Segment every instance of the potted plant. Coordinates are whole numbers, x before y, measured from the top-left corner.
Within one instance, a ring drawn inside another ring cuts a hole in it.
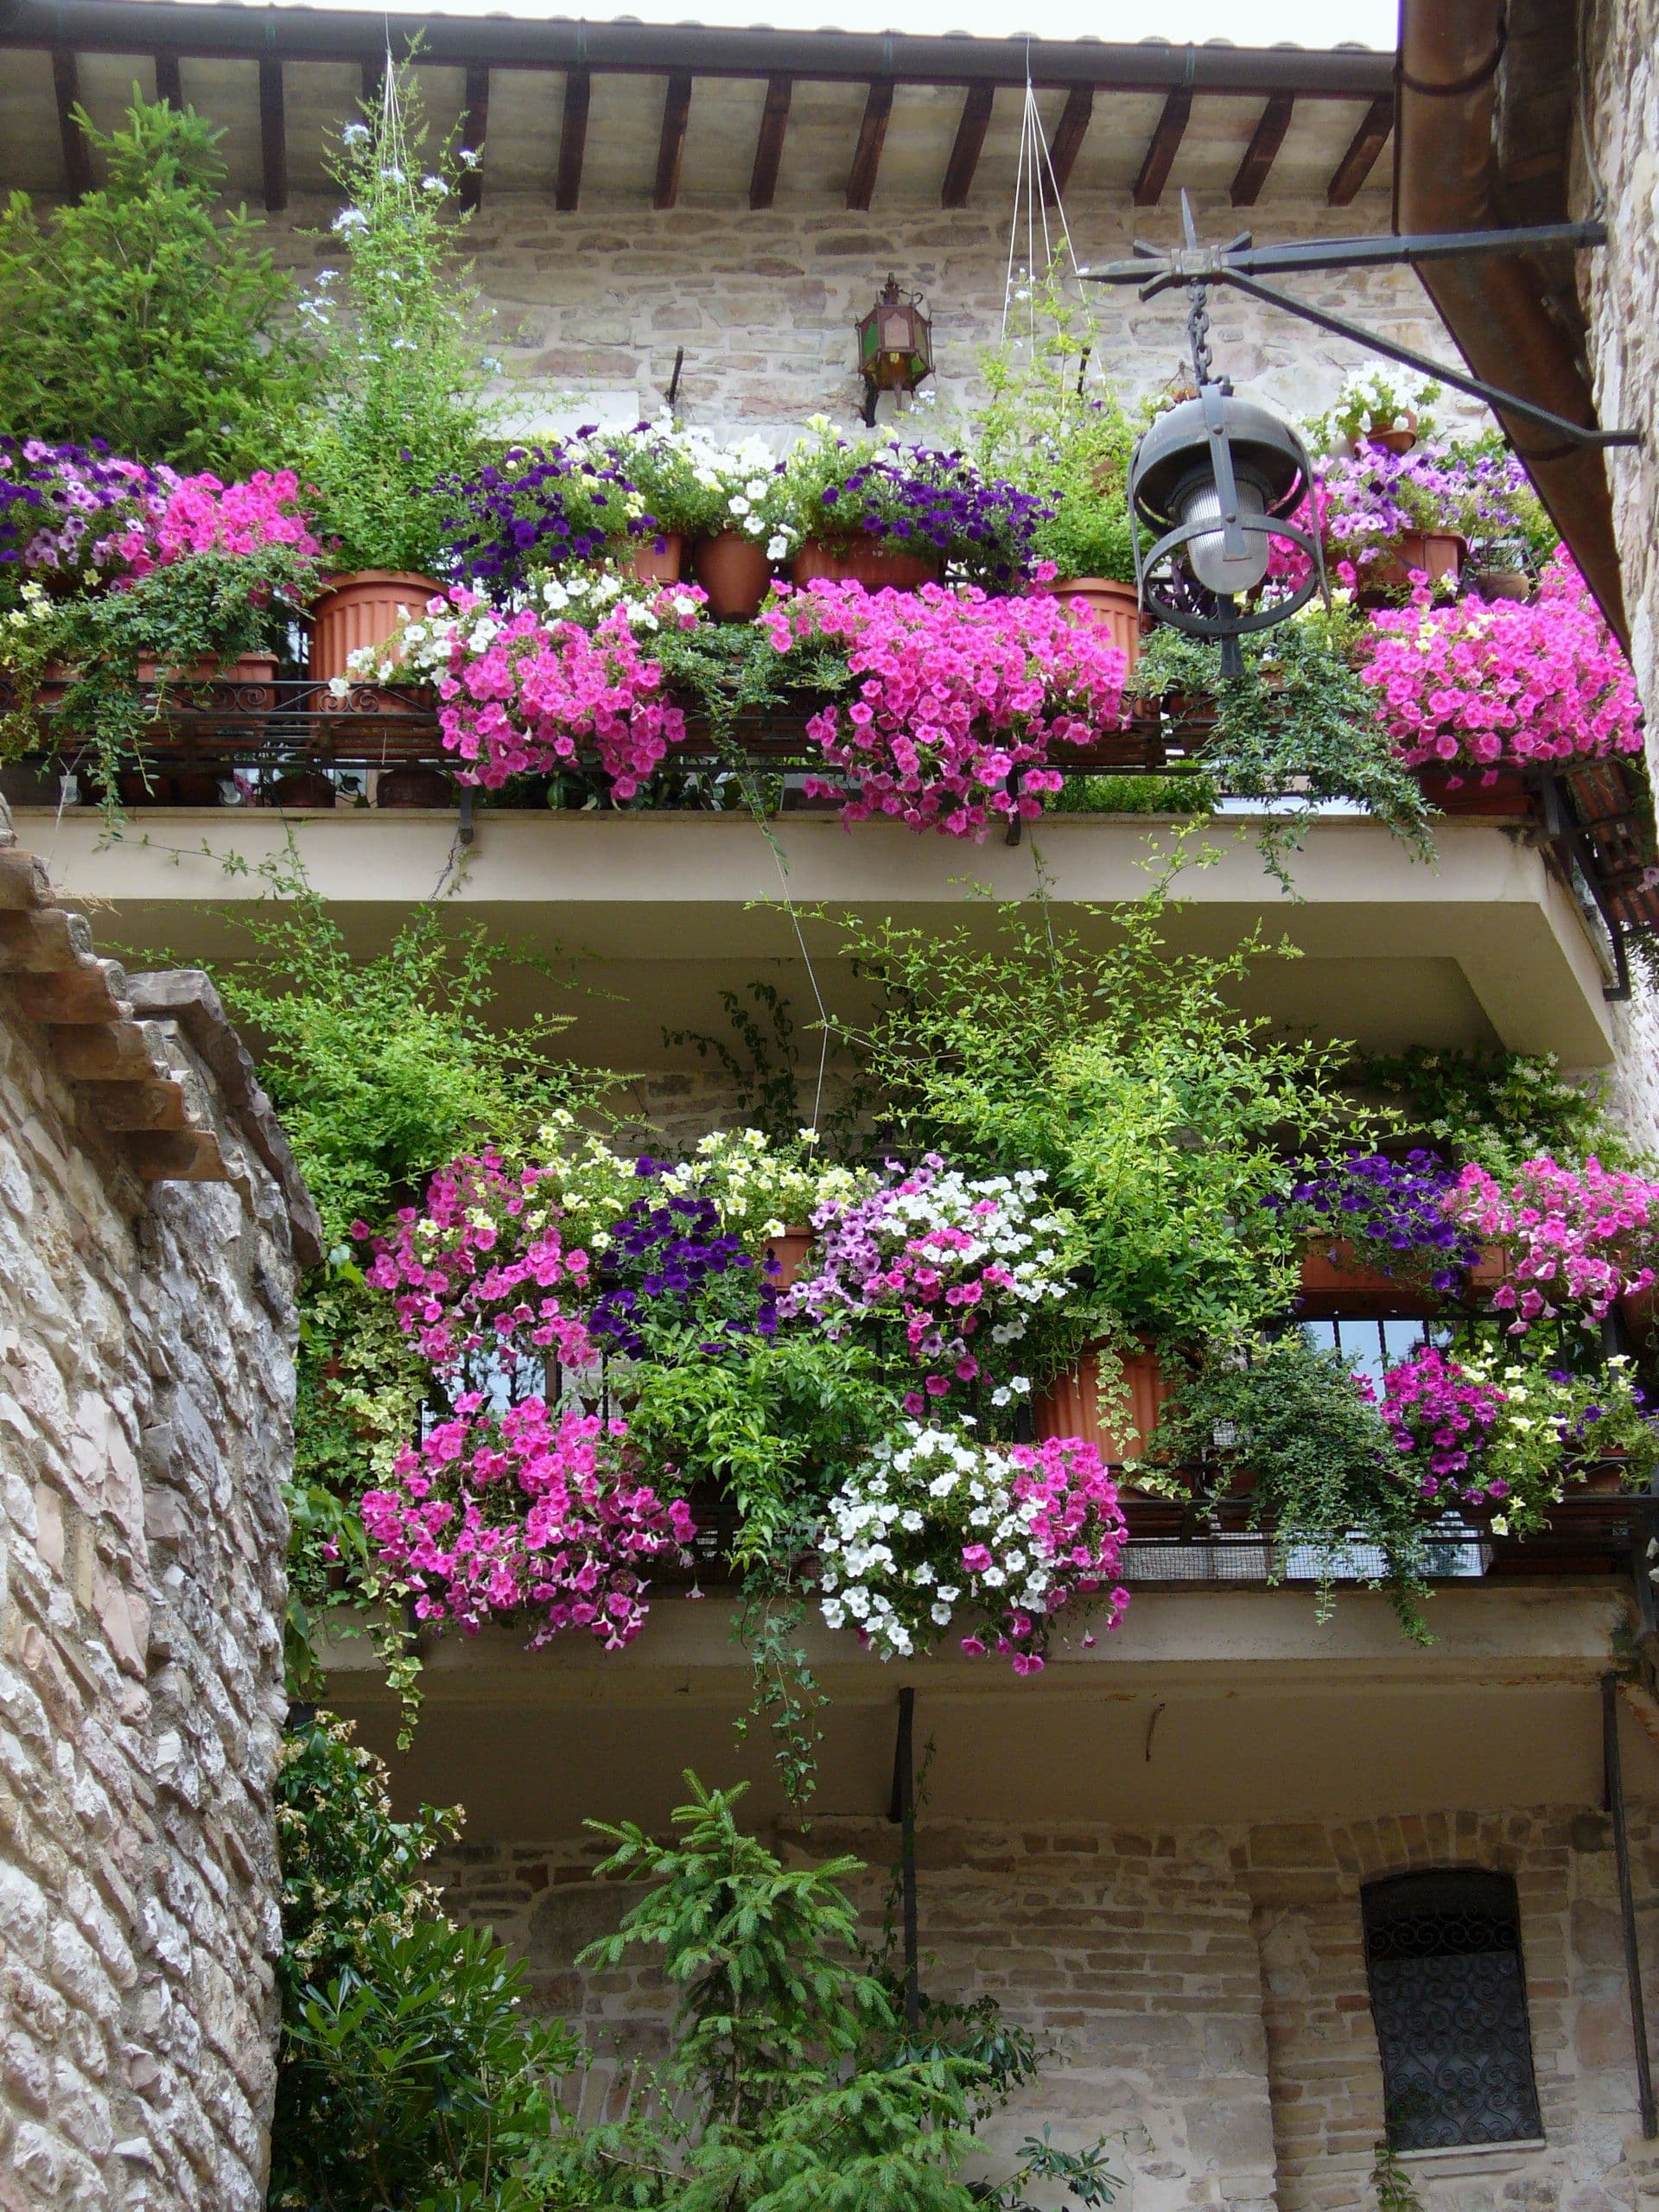
[[[326,164],[346,200],[331,228],[343,262],[340,276],[325,270],[303,309],[324,345],[324,390],[304,445],[305,475],[320,493],[320,524],[335,572],[312,609],[310,673],[321,683],[343,676],[353,651],[379,645],[440,587],[432,578],[445,545],[446,483],[469,470],[487,426],[481,400],[486,374],[474,340],[479,315],[475,292],[452,268],[459,169],[471,156],[446,147],[429,156],[417,73],[407,65],[391,70],[359,120],[345,124]]]
[[[747,620],[757,613],[769,589],[775,566],[788,557],[798,541],[784,468],[761,441],[754,438],[729,451],[692,440],[693,472],[700,495],[692,551],[692,575],[706,594],[710,614],[717,620]]]
[[[1473,543],[1522,537],[1537,499],[1514,456],[1481,446],[1430,442],[1399,454],[1365,442],[1350,456],[1325,462],[1318,489],[1318,506],[1329,555],[1365,606],[1389,606],[1409,594],[1418,575],[1443,595],[1455,591]]]
[[[1501,1179],[1475,1161],[1465,1166],[1446,1201],[1447,1211],[1464,1229],[1504,1247],[1510,1258],[1506,1275],[1493,1296],[1494,1306],[1513,1316],[1510,1333],[1520,1335],[1563,1313],[1590,1325],[1604,1321],[1621,1300],[1646,1291],[1656,1279],[1649,1257],[1659,1237],[1659,1182],[1638,1173],[1605,1166],[1592,1154],[1580,1165],[1560,1162],[1547,1153],[1522,1161],[1514,1177]]]
[[[1432,436],[1436,425],[1432,409],[1441,394],[1441,386],[1414,372],[1385,363],[1374,363],[1345,377],[1333,406],[1309,425],[1308,443],[1314,453],[1357,452],[1366,445],[1397,456],[1411,450],[1421,437]]]
[[[1149,1449],[1164,1406],[1179,1388],[1174,1368],[1167,1368],[1151,1337],[1141,1332],[1126,1344],[1109,1338],[1095,1338],[1084,1345],[1074,1365],[1063,1370],[1036,1391],[1032,1407],[1038,1439],[1078,1437],[1091,1446],[1106,1465],[1117,1466],[1142,1459]]]
[[[1634,679],[1628,663],[1567,555],[1561,553],[1544,570],[1535,603],[1485,602],[1472,595],[1440,606],[1421,585],[1407,607],[1375,612],[1359,640],[1357,671],[1376,695],[1377,715],[1402,764],[1449,779],[1478,778],[1469,803],[1480,809],[1520,781],[1519,771],[1561,760],[1640,753],[1643,739]]]
[[[1459,1172],[1435,1154],[1418,1147],[1402,1158],[1356,1149],[1295,1175],[1287,1191],[1270,1192],[1265,1204],[1306,1239],[1302,1256],[1300,1313],[1410,1311],[1502,1279],[1502,1254],[1487,1250],[1454,1218],[1447,1203],[1459,1186]]]
[[[550,575],[573,585],[573,571],[601,564],[640,542],[630,537],[631,524],[644,522],[642,495],[624,464],[629,456],[617,441],[601,440],[591,426],[570,439],[512,446],[447,480],[443,487],[450,512],[444,540],[444,565],[483,596],[502,603],[532,588],[537,580]]]
[[[983,477],[968,456],[900,444],[841,439],[824,417],[817,416],[785,461],[785,482],[791,517],[803,543],[790,568],[794,582],[856,582],[869,588],[912,589],[946,575],[1003,594],[1018,588],[1033,573],[1032,537],[1042,503],[1004,481]]]

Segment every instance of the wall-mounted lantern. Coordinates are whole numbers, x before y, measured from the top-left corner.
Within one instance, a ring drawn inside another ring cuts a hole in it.
[[[931,320],[921,311],[922,294],[901,290],[895,276],[891,273],[873,308],[857,323],[858,368],[867,387],[866,422],[874,422],[875,401],[881,391],[913,392],[933,371]]]

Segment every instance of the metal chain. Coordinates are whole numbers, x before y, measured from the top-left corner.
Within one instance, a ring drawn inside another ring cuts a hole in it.
[[[1208,287],[1200,282],[1189,287],[1191,303],[1187,322],[1187,331],[1196,382],[1200,386],[1214,381],[1213,362],[1209,343],[1210,320],[1207,302]]]

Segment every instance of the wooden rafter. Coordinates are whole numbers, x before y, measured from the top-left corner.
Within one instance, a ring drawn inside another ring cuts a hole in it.
[[[893,99],[893,84],[891,79],[876,79],[870,82],[846,193],[846,207],[850,210],[868,210],[873,197]]]
[[[555,202],[559,213],[575,213],[579,203],[591,92],[591,74],[586,67],[575,67],[568,72],[565,81]]]
[[[1192,109],[1192,92],[1183,86],[1169,92],[1133,188],[1133,203],[1139,207],[1155,205],[1160,197],[1186,129]]]
[[[693,80],[690,72],[677,72],[670,77],[665,95],[652,206],[660,210],[671,208],[676,205],[688,127]]]
[[[184,105],[181,84],[180,58],[176,53],[158,53],[155,58],[156,98],[176,110],[181,110]]]
[[[1094,97],[1092,87],[1075,86],[1069,92],[1063,111],[1048,147],[1048,171],[1044,177],[1044,195],[1046,204],[1053,206],[1065,192],[1091,118]]]
[[[1394,97],[1391,92],[1374,99],[1331,180],[1327,191],[1327,204],[1335,207],[1350,205],[1366,181],[1392,130],[1394,120]]]
[[[264,200],[267,212],[279,212],[287,207],[289,195],[283,70],[280,58],[262,58],[257,68]]]
[[[769,78],[752,171],[749,196],[751,210],[761,210],[772,207],[792,95],[792,78],[787,75],[773,75]]]
[[[92,176],[88,144],[74,113],[79,99],[78,66],[73,50],[55,47],[51,53],[54,98],[61,145],[66,188],[71,198],[79,199],[91,188]]]
[[[945,209],[958,208],[966,205],[993,111],[995,87],[984,84],[970,86],[966,94],[942,189],[941,204]]]
[[[1288,94],[1274,94],[1268,99],[1230,188],[1232,206],[1250,206],[1255,204],[1287,134],[1294,111],[1294,98]]]
[[[491,73],[487,67],[474,66],[466,71],[463,108],[461,119],[459,145],[463,153],[480,157],[487,135]],[[481,203],[482,169],[481,160],[476,159],[465,165],[457,199],[462,212],[476,212]]]

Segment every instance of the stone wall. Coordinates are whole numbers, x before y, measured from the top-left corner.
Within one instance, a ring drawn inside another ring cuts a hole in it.
[[[41,976],[0,981],[0,2204],[8,2212],[103,2212],[127,2207],[250,2212],[263,2202],[274,2067],[274,1956],[281,1942],[270,1788],[281,1724],[286,1518],[279,1484],[291,1460],[294,1240],[308,1230],[302,1187],[293,1185],[295,1219],[263,1157],[280,1139],[238,1112],[179,1021],[135,1021],[120,970],[84,961],[68,982],[82,991],[91,968],[116,991],[127,1077],[72,1086],[57,1062],[94,1059],[106,1026],[41,1027],[20,1012],[20,995],[41,1007]],[[143,1181],[134,1164],[145,1142],[106,1133],[169,1118],[182,1137],[186,1100],[226,1180]],[[18,912],[28,876],[0,870],[0,965],[29,966],[19,950],[86,927],[48,906]]]
[[[920,436],[976,396],[977,356],[1002,330],[1008,251],[1007,212],[899,207],[877,217],[813,207],[753,213],[728,203],[557,215],[549,196],[492,193],[467,234],[476,283],[495,318],[488,342],[503,365],[498,389],[518,431],[573,426],[581,419],[621,421],[662,408],[678,346],[686,349],[678,404],[687,422],[715,433],[760,433],[781,448],[815,410],[855,429],[861,387],[853,372],[853,323],[868,310],[889,268],[926,295],[933,319],[938,378],[908,418]],[[1218,367],[1295,416],[1319,411],[1363,353],[1281,314],[1222,296],[1214,302],[1213,340]],[[1136,397],[1186,376],[1184,295],[1142,304],[1135,294],[1088,288],[1097,330],[1095,361],[1122,393]],[[1414,276],[1386,269],[1320,276],[1317,301],[1428,353],[1450,346]],[[1081,260],[1123,257],[1136,234],[1174,238],[1177,210],[1134,211],[1119,194],[1070,198],[1066,213]],[[330,262],[327,229],[335,203],[314,197],[272,224],[278,252],[308,276]],[[1373,214],[1281,199],[1263,218],[1262,236],[1343,235],[1370,225]],[[1203,235],[1230,238],[1239,227],[1236,209],[1200,200],[1194,211]]]
[[[1544,2145],[1406,2154],[1402,2164],[1426,2212],[1491,2212],[1500,2204],[1543,2212],[1609,2212],[1659,2193],[1659,2152],[1640,2139],[1610,1826],[1601,1814],[1566,1807],[1363,1821],[1130,1834],[1075,1823],[1006,1828],[920,1823],[918,1860],[925,1987],[934,1996],[971,1998],[988,1990],[1054,2050],[1043,2079],[993,2125],[993,2152],[1048,2121],[1062,2143],[1116,2136],[1122,2212],[1170,2212],[1223,2204],[1241,2212],[1372,2212],[1371,2166],[1382,2126],[1382,2079],[1363,1961],[1358,1888],[1371,1877],[1421,1867],[1475,1866],[1513,1873],[1517,1887]],[[665,1992],[650,1964],[584,1974],[574,1964],[582,1947],[617,1923],[626,1894],[591,1883],[597,1844],[455,1847],[442,1864],[448,1906],[461,1918],[488,1922],[528,1960],[537,2003],[574,2023],[607,2056],[589,2078],[588,2116],[620,2113],[626,2062],[665,2048]],[[886,1825],[819,1819],[807,1842],[814,1854],[852,1851],[865,1859],[867,1925],[874,1932],[897,1832]],[[1650,2015],[1659,2005],[1659,1822],[1636,1810],[1631,1841]]]

